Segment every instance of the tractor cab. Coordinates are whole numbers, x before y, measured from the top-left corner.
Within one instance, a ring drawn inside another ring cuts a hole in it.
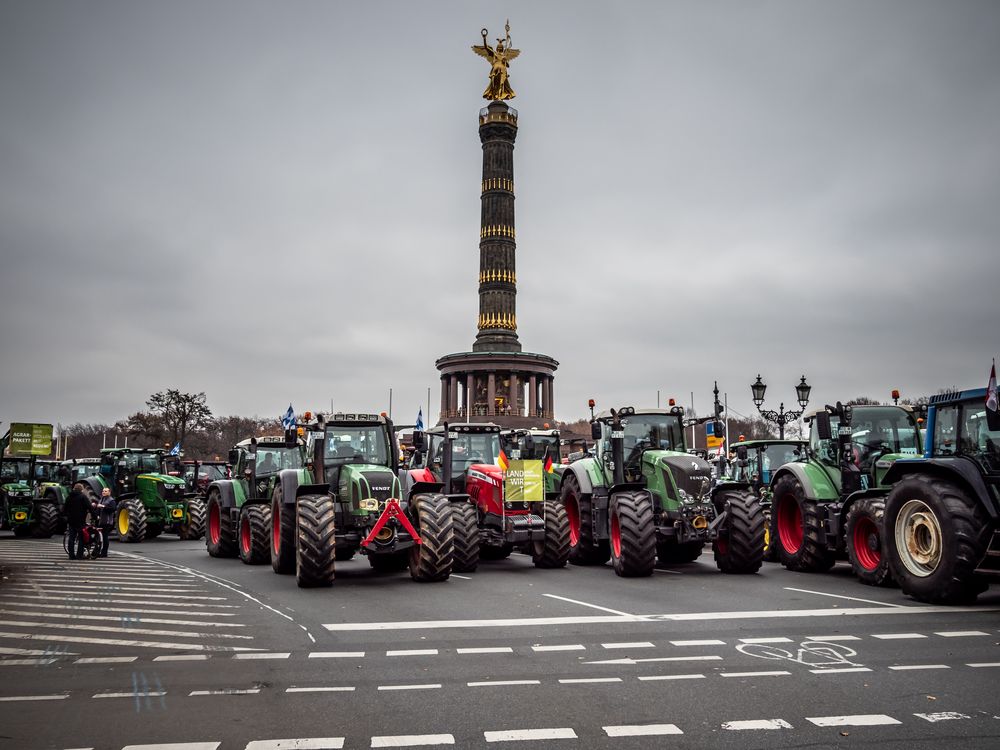
[[[99,473],[101,462],[101,458],[80,458],[78,459],[70,459],[60,462],[55,472],[56,481],[64,487],[70,487],[75,483],[85,477],[94,475]]]
[[[478,495],[483,483],[502,494],[502,478],[499,460],[501,451],[499,426],[491,423],[454,423],[448,425],[448,436],[442,426],[432,428],[425,433],[426,452],[422,454],[418,451],[411,461],[411,469],[428,470],[433,477],[433,481],[445,483],[444,494],[463,494]],[[471,484],[475,489],[475,493],[469,491]]]
[[[293,440],[290,445],[282,436],[267,436],[259,438],[251,438],[241,441],[230,451],[228,469],[232,477],[246,482],[249,496],[269,498],[277,481],[279,472],[285,469],[302,469],[306,463],[306,446],[304,442]],[[198,470],[200,475],[202,470],[211,473],[217,473],[221,470],[214,464],[210,467],[203,464]],[[222,476],[208,480],[205,486],[210,487],[212,483],[229,477]]]
[[[804,459],[806,441],[761,439],[763,440],[746,440],[735,443],[731,446],[737,457],[731,462],[729,475],[734,481],[747,482],[753,487],[755,493],[760,494],[761,489],[769,486],[773,473],[784,464]]]
[[[985,399],[977,394],[972,396],[961,394],[948,394],[930,399],[933,408],[929,417],[926,445],[923,455],[927,458],[956,457],[974,464],[976,473],[980,473],[993,484],[1000,483],[1000,424],[985,407]]]
[[[149,475],[154,481],[163,480],[171,488],[183,488],[181,480],[169,481],[164,464],[164,452],[159,449],[113,449],[102,449],[99,474],[104,481],[105,486],[109,486],[116,498],[128,494],[137,493],[138,478],[143,475]]]
[[[375,499],[382,504],[391,497],[399,499],[398,483],[398,452],[395,446],[392,424],[385,416],[374,414],[336,413],[327,418],[322,435],[317,437],[321,444],[313,446],[317,460],[322,460],[324,476],[332,494],[339,499],[353,501]]]

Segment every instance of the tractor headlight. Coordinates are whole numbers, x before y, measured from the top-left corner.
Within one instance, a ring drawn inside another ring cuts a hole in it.
[[[177,519],[183,518],[184,514],[183,509],[179,508],[172,508],[171,511],[171,517]]]

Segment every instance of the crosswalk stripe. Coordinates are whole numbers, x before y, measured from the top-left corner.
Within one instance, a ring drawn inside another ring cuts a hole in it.
[[[107,597],[95,598],[79,596],[63,597],[63,601],[74,602],[129,604],[136,604],[160,606],[188,607],[239,609],[239,605],[221,604],[180,601],[160,601],[161,597],[153,597],[134,601],[130,599],[120,599]],[[9,598],[49,601],[54,597],[47,595],[10,594],[4,597],[0,595],[0,600],[5,601]]]
[[[393,748],[442,745],[455,745],[453,734],[434,734],[432,735],[411,735],[377,736],[371,738],[370,748]]]
[[[628,725],[606,726],[602,727],[606,734],[611,737],[649,736],[679,735],[684,733],[675,724],[649,724],[647,725]]]
[[[29,602],[17,602],[0,596],[0,602],[6,607],[25,607],[67,610],[95,610],[107,612],[120,612],[132,614],[169,614],[174,615],[181,614],[186,616],[223,617],[234,617],[237,613],[211,612],[196,612],[188,610],[181,611],[171,610],[159,610],[128,608],[116,608],[104,606],[88,606],[80,604],[64,605]],[[178,606],[173,603],[168,606]],[[231,608],[239,608],[235,606]]]
[[[133,745],[126,746],[121,750],[218,750],[222,742],[215,742],[166,743],[153,744]]]
[[[95,631],[109,633],[123,633],[191,638],[217,638],[251,640],[254,636],[229,633],[209,633],[186,631],[163,630],[138,627],[128,627],[104,625],[89,625],[69,623],[60,623],[12,620],[0,620],[0,626],[43,628],[58,630],[76,630]]]
[[[193,643],[177,643],[120,639],[97,638],[71,635],[55,635],[32,633],[0,632],[0,638],[4,638],[28,641],[36,640],[75,643],[84,643],[123,646],[133,646],[145,648],[156,648],[178,650],[228,651],[248,651],[252,648],[232,646],[215,646]]]
[[[81,587],[72,588],[68,587],[53,588],[41,586],[41,590],[50,593],[89,595],[125,596],[130,597],[150,597],[162,599],[171,599],[209,601],[226,601],[228,597],[210,596],[194,596],[186,594],[165,594],[157,592],[135,593],[110,587],[86,587],[94,591],[80,591]],[[10,588],[17,590],[39,590],[39,587],[23,585],[14,585]]]
[[[111,621],[118,622],[122,620],[121,616],[109,615],[86,615],[58,612],[44,612],[9,610],[0,609],[0,615],[15,616],[25,616],[80,620]],[[243,624],[230,622],[226,623],[207,622],[187,620],[181,620],[161,618],[144,618],[134,620],[138,623],[167,624],[194,625],[208,627],[247,627]]]

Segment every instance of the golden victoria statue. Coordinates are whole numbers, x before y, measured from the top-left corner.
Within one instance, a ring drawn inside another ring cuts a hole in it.
[[[490,82],[483,94],[483,98],[494,101],[513,99],[516,95],[509,83],[508,70],[508,64],[520,54],[520,50],[511,48],[509,19],[505,25],[506,39],[498,38],[496,48],[491,47],[487,41],[488,31],[485,27],[481,30],[483,45],[473,45],[472,50],[489,61],[492,67],[489,76]]]

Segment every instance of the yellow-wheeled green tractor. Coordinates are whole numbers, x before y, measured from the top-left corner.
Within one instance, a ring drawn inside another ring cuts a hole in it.
[[[200,539],[204,532],[205,508],[202,498],[192,493],[187,493],[183,479],[169,475],[164,469],[164,451],[157,449],[118,448],[101,450],[101,462],[97,474],[81,478],[77,483],[92,502],[96,502],[104,488],[109,488],[117,503],[115,527],[119,541],[134,543],[153,538],[164,532],[177,533],[181,539],[192,540]]]
[[[51,482],[57,462],[41,460],[34,456],[0,456],[0,528],[11,529],[17,537],[32,536],[38,538],[47,538],[60,531],[62,520],[62,503],[59,497],[45,489]]]
[[[709,462],[686,451],[683,409],[677,406],[667,409],[640,409],[625,407],[593,415],[594,402],[590,400],[594,454],[566,466],[561,483],[561,499],[570,521],[570,561],[579,565],[604,564],[610,557],[616,574],[623,576],[650,576],[657,559],[664,565],[695,561],[706,543],[712,542],[716,566],[725,573],[754,573],[761,567],[764,548],[764,511],[746,482],[713,482]]]
[[[890,585],[892,578],[884,551],[883,520],[888,471],[897,460],[917,457],[919,448],[919,434],[917,416],[911,407],[890,405],[844,405],[839,402],[804,417],[811,428],[806,460],[787,463],[775,471],[771,481],[772,503],[770,538],[775,541],[779,561],[790,570],[809,572],[829,571],[839,556],[847,556],[856,575],[862,582],[871,585]]]

